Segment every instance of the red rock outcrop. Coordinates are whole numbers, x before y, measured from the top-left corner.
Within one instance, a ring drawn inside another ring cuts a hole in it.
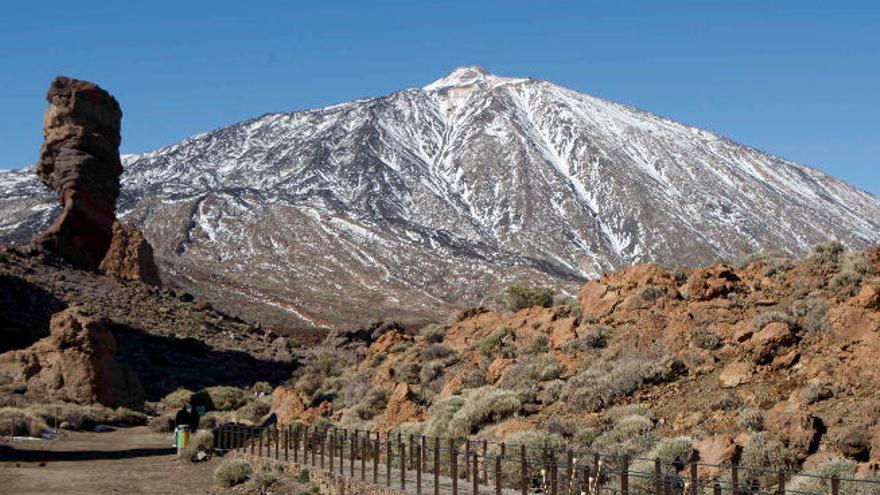
[[[34,238],[34,244],[60,254],[71,262],[92,269],[97,269],[111,243],[116,201],[120,190],[119,177],[123,171],[118,152],[122,112],[118,102],[107,92],[94,83],[58,76],[51,84],[47,96],[49,106],[44,116],[44,140],[36,172],[42,182],[56,192],[63,211],[50,228]]]
[[[140,407],[144,399],[143,388],[138,378],[116,361],[116,341],[104,321],[93,317],[78,307],[72,307],[53,315],[50,325],[50,336],[37,342],[29,348],[0,354],[0,372],[15,381],[25,383],[29,391],[48,394],[54,398],[62,398],[78,403],[87,404],[96,402],[110,406]]]
[[[113,234],[111,243],[107,252],[100,265],[100,270],[107,275],[126,280],[139,280],[149,285],[160,286],[161,282],[158,271],[154,261],[152,248],[140,231],[129,225],[116,221],[113,225]]]

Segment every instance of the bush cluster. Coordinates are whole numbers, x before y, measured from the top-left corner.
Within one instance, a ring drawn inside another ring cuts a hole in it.
[[[691,339],[697,347],[707,350],[715,350],[721,347],[722,341],[720,337],[707,327],[702,325],[694,328],[691,333]]]
[[[553,292],[549,289],[540,287],[536,288],[529,288],[515,285],[511,285],[505,293],[507,306],[510,311],[518,311],[522,309],[538,306],[539,307],[551,307],[553,304]]]
[[[214,473],[214,480],[217,485],[224,488],[228,488],[246,482],[251,476],[253,471],[250,465],[246,460],[239,458],[234,458],[225,461],[217,467]]]
[[[484,425],[497,422],[510,416],[520,411],[522,404],[518,396],[509,391],[487,386],[467,391],[464,396],[465,402],[453,415],[448,424],[448,435],[452,437],[465,437],[475,432]]]

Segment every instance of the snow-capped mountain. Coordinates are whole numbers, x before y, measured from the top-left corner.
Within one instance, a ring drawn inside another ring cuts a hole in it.
[[[143,230],[153,245],[166,281],[196,292],[224,308],[279,323],[325,326],[352,324],[383,316],[422,321],[445,315],[453,307],[491,301],[512,280],[563,286],[631,263],[702,264],[752,251],[773,248],[795,253],[833,237],[855,247],[880,242],[880,199],[828,176],[696,128],[538,80],[495,76],[477,67],[460,68],[425,87],[309,111],[269,114],[144,154],[125,156],[120,215]],[[28,170],[0,174],[0,237],[24,242],[53,218],[55,197]]]

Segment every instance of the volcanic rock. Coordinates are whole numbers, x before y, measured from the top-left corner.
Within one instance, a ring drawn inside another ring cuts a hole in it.
[[[44,116],[44,140],[36,172],[43,183],[55,191],[63,208],[62,212],[48,230],[34,237],[34,244],[58,253],[70,261],[87,268],[97,269],[111,243],[115,216],[115,207],[120,188],[119,178],[123,170],[119,155],[121,108],[111,95],[94,83],[59,76],[52,82],[47,95],[49,106]]]
[[[0,354],[0,372],[18,382],[25,382],[29,391],[63,396],[68,400],[83,404],[98,402],[110,406],[138,407],[143,403],[144,393],[141,383],[130,371],[120,365],[115,359],[117,348],[116,341],[105,321],[93,317],[78,307],[72,307],[53,315],[50,325],[50,335],[26,349]]]
[[[688,281],[687,288],[688,298],[693,301],[704,301],[724,296],[729,293],[737,290],[741,286],[739,277],[727,265],[720,265],[713,267],[696,269]]]
[[[139,280],[147,284],[157,286],[161,285],[158,270],[154,261],[152,248],[140,231],[129,225],[117,221],[113,223],[112,234],[112,241],[106,254],[100,265],[101,271],[106,274],[123,280]]]
[[[821,435],[821,421],[795,402],[780,402],[767,413],[765,419],[765,428],[767,432],[781,441],[795,453],[800,460],[805,459],[810,453],[814,452]]]
[[[700,476],[709,477],[713,477],[718,475],[725,467],[733,462],[737,453],[737,446],[733,439],[730,435],[722,434],[710,436],[694,442],[692,446],[694,450],[698,452],[702,472]]]

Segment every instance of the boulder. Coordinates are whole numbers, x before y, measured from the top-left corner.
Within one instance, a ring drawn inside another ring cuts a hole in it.
[[[55,191],[62,206],[62,212],[48,230],[34,237],[33,244],[57,253],[71,262],[89,269],[97,269],[111,244],[116,202],[120,188],[119,178],[123,170],[118,152],[122,111],[116,100],[107,92],[93,83],[59,76],[52,82],[47,95],[49,106],[44,115],[44,139],[36,172],[42,182]]]
[[[783,322],[771,322],[765,326],[759,331],[753,335],[749,342],[752,353],[752,357],[755,363],[763,364],[772,360],[776,355],[778,351],[792,345],[796,342],[796,337],[789,325]]]
[[[158,270],[154,261],[152,248],[140,231],[129,225],[117,221],[113,223],[112,240],[108,250],[100,265],[100,270],[107,275],[126,280],[139,280],[147,284],[155,286],[161,285]]]
[[[378,418],[374,427],[380,431],[387,432],[393,430],[403,423],[420,421],[426,418],[426,408],[417,404],[411,399],[411,391],[408,384],[404,383],[398,383],[389,398],[385,411],[382,416]]]
[[[292,388],[283,386],[279,386],[273,390],[271,398],[272,399],[271,412],[276,414],[279,425],[288,425],[300,419],[306,409],[306,405],[303,400],[299,392]]]
[[[753,365],[751,363],[743,362],[733,362],[724,367],[719,376],[719,383],[722,388],[734,388],[750,381],[753,369]]]
[[[769,410],[765,417],[764,425],[767,432],[782,442],[794,452],[799,460],[803,461],[807,456],[816,450],[821,436],[822,425],[820,420],[795,402],[784,401],[777,404]]]
[[[0,372],[20,382],[26,383],[29,391],[40,394],[49,394],[82,404],[99,403],[110,406],[141,407],[144,399],[143,387],[137,377],[116,361],[116,342],[105,321],[93,317],[80,308],[72,307],[53,315],[50,324],[50,336],[40,340],[27,349],[8,352],[0,356]]]
[[[700,476],[706,478],[714,478],[724,471],[726,467],[732,464],[737,454],[737,446],[733,438],[730,435],[721,434],[710,436],[693,442],[693,449],[698,453],[699,457],[701,471]]]
[[[742,287],[740,279],[731,268],[723,264],[714,267],[702,268],[695,270],[692,274],[687,283],[687,289],[688,299],[692,301],[705,301],[725,296],[729,293],[737,291]]]

